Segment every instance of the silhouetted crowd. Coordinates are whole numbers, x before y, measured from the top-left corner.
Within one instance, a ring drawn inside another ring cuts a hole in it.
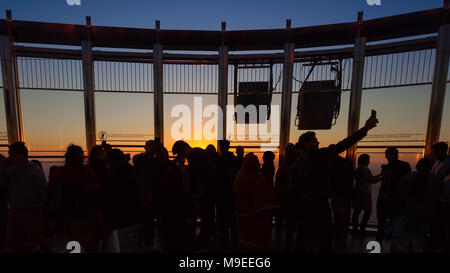
[[[391,252],[406,252],[449,251],[450,239],[450,158],[447,144],[442,142],[435,144],[432,149],[433,158],[422,158],[417,163],[415,172],[408,163],[400,160],[398,150],[392,146],[384,152],[388,163],[382,166],[380,174],[373,175],[369,169],[370,155],[360,154],[355,169],[352,162],[339,155],[363,138],[379,121],[372,116],[359,131],[338,143],[321,149],[314,132],[306,132],[300,136],[297,143],[286,145],[277,173],[274,164],[275,154],[269,151],[264,153],[262,166],[254,153],[245,153],[241,146],[236,147],[236,155],[230,151],[230,141],[219,140],[217,152],[213,144],[203,148],[192,147],[184,141],[176,141],[172,148],[173,158],[159,141],[147,140],[144,152],[132,158],[104,142],[90,151],[87,160],[81,147],[72,144],[67,148],[64,166],[51,166],[47,180],[39,161],[28,161],[28,151],[24,143],[16,142],[9,146],[9,156],[0,160],[0,250],[7,252],[55,252],[55,245],[60,244],[60,251],[66,251],[66,243],[72,241],[79,242],[83,252],[203,252],[268,253],[276,251],[289,252],[335,252],[348,251],[347,237],[369,237],[368,223],[372,210],[372,184],[381,183],[376,204],[378,223],[376,240],[383,244],[390,241]],[[282,234],[282,250],[274,248],[274,234]]]

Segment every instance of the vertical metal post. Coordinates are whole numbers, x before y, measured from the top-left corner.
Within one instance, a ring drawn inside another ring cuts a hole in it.
[[[238,84],[238,65],[236,62],[234,65],[234,71],[233,69],[234,77],[233,85],[234,101],[234,105],[238,104],[237,103]]]
[[[86,41],[82,41],[82,51],[83,73],[84,95],[85,124],[86,134],[86,146],[89,153],[96,144],[96,134],[95,111],[95,105],[94,82],[94,73],[92,53],[92,45],[91,41],[84,40]]]
[[[279,162],[281,163],[285,156],[285,152],[284,148],[289,142],[290,129],[291,117],[292,93],[293,68],[294,58],[294,53],[295,45],[289,42],[289,35],[287,37],[287,43],[285,44],[284,51],[283,78],[282,91],[281,106],[280,135]],[[288,35],[290,31],[290,20],[287,20],[287,30]]]
[[[154,84],[154,121],[155,139],[159,138],[161,143],[164,143],[164,125],[163,90],[163,65],[162,61],[163,55],[163,46],[159,42],[160,21],[155,21],[156,33],[156,42],[153,47],[153,62]]]
[[[227,98],[228,92],[228,47],[224,45],[224,35],[226,28],[226,23],[222,21],[222,44],[219,48],[219,69],[218,74],[219,72],[218,79],[218,104],[223,113],[222,117],[222,121],[219,120],[217,131],[217,140],[226,139],[226,127],[227,123],[226,116]]]
[[[366,37],[360,37],[360,27],[362,23],[362,12],[358,12],[358,19],[359,29],[355,40],[354,47],[353,67],[352,74],[352,79],[350,101],[349,109],[348,126],[348,137],[354,133],[359,129],[360,117],[361,103],[364,74],[365,49],[366,43]],[[347,150],[347,158],[351,160],[354,164],[356,157],[356,144]]]
[[[11,37],[11,33],[10,31],[9,36],[5,35],[0,36],[1,56],[4,95],[5,113],[8,138],[8,143],[11,144],[17,141],[23,141],[23,132],[21,115],[20,110],[20,92],[18,84],[17,64],[15,55],[12,48],[13,44]],[[6,11],[7,17],[7,23],[11,22],[12,18],[10,9]]]
[[[7,130],[8,136],[8,143],[11,144],[17,141],[21,140],[20,134],[19,123],[19,119],[16,94],[15,79],[13,63],[13,56],[11,50],[11,44],[10,37],[2,35],[0,38],[2,48],[1,55],[3,82],[4,97],[5,111]]]
[[[425,156],[431,156],[431,146],[439,141],[442,118],[445,99],[446,87],[446,82],[448,73],[450,50],[450,24],[440,26],[439,30],[439,34],[436,51],[436,57],[432,87],[430,105],[427,127]]]

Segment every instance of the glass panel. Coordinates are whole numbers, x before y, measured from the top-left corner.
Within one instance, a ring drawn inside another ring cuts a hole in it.
[[[130,153],[131,157],[138,153],[142,153],[145,141],[154,138],[154,123],[153,93],[129,93],[95,92],[96,116],[97,143],[101,143],[102,140],[106,140],[109,144],[113,145],[143,146],[141,147],[118,147],[126,153]]]
[[[369,135],[359,144],[366,146],[391,146],[395,145],[422,146],[425,144],[426,130],[430,96],[431,92],[431,85],[425,85],[421,86],[416,86],[392,88],[388,89],[363,90],[361,110],[360,126],[363,126],[366,120],[370,116],[372,108],[377,111],[377,116],[380,122],[378,126],[369,132]]]
[[[35,153],[40,152],[64,152],[69,144],[73,143],[86,149],[86,145],[84,119],[83,96],[83,92],[67,91],[51,91],[41,90],[37,91],[27,90],[21,92],[21,99],[22,113],[24,132],[24,138],[29,150]]]

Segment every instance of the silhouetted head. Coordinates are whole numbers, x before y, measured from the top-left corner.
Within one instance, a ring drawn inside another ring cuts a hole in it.
[[[6,157],[2,154],[0,154],[0,162],[1,164],[1,160],[2,160]]]
[[[243,166],[242,167],[245,172],[257,172],[259,169],[259,165],[260,167],[259,161],[256,155],[252,153],[247,153],[249,154],[245,155],[243,162]]]
[[[9,146],[9,156],[13,165],[26,163],[28,159],[28,150],[24,143],[25,142],[15,142]]]
[[[179,140],[175,142],[172,147],[172,153],[175,155],[180,155],[184,157],[186,157],[186,156],[192,148],[191,148],[189,144],[182,140]]]
[[[237,146],[236,149],[236,153],[238,158],[243,158],[244,156],[244,148],[241,146]]]
[[[210,144],[205,148],[207,149],[205,149],[208,154],[215,154],[217,152],[215,146],[211,144]]]
[[[218,153],[222,155],[228,153],[229,151],[230,143],[229,141],[225,139],[226,140],[219,140],[218,143]]]
[[[320,144],[316,136],[316,133],[311,131],[307,131],[309,132],[304,133],[299,137],[298,141],[299,147],[300,145],[301,150],[308,152],[316,150],[320,149],[319,148],[319,144]]]
[[[296,146],[292,143],[288,143],[285,147],[285,153],[286,159],[291,160],[296,158],[298,153],[297,150]]]
[[[112,149],[107,153],[106,157],[107,161],[107,166],[110,173],[115,173],[126,166],[127,166],[127,159],[124,153],[119,149]]]
[[[67,149],[65,156],[66,165],[68,166],[77,167],[81,167],[83,164],[84,157],[84,153],[81,147],[73,144],[71,144]]]
[[[102,147],[102,146],[97,145],[93,147],[89,155],[89,163],[91,164],[96,161],[103,160],[105,159],[105,153]]]
[[[434,163],[433,160],[427,157],[424,157],[417,162],[416,167],[417,171],[420,172],[427,173],[431,172],[432,168]]]
[[[112,149],[112,146],[109,144],[104,140],[105,141],[102,141],[101,145],[104,151],[105,155]]]
[[[434,144],[431,149],[432,151],[432,156],[434,160],[436,160],[441,161],[447,157],[448,145],[447,143],[443,142],[439,142],[435,144]]]
[[[393,162],[397,160],[398,160],[398,158],[399,152],[397,148],[393,147],[390,147],[385,150],[385,157],[388,161],[389,162]]]
[[[158,161],[163,162],[167,162],[169,160],[169,156],[168,152],[166,148],[162,147],[162,148],[158,150],[155,154],[155,157]]]
[[[299,142],[298,142],[294,144],[295,146],[295,147],[297,154],[300,154],[302,152],[302,148]]]
[[[271,151],[265,151],[263,155],[263,159],[264,163],[273,163],[273,162],[275,158],[275,154]]]
[[[51,166],[49,169],[49,177],[51,177],[54,172],[58,167],[59,166]]]
[[[147,151],[151,154],[155,155],[160,152],[160,150],[164,149],[164,148],[163,144],[159,142],[154,142],[156,143],[153,143],[149,151]]]
[[[149,152],[152,146],[155,142],[154,140],[149,140],[145,142],[145,151],[148,152]]]
[[[38,160],[32,160],[29,162],[31,162],[37,166],[42,170],[43,170],[42,163]]]
[[[370,156],[367,154],[361,154],[358,159],[358,166],[368,166],[370,163]]]

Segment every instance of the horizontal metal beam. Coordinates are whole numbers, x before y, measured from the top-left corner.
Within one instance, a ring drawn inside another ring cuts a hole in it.
[[[431,49],[436,47],[437,40],[436,36],[426,38],[406,40],[405,41],[384,43],[366,46],[366,56],[372,56],[420,50]],[[61,59],[77,59],[81,60],[81,50],[34,47],[16,45],[14,48],[15,52],[18,57],[50,58]],[[139,63],[153,63],[153,52],[110,51],[92,50],[94,61],[134,62]],[[326,59],[351,58],[355,49],[351,46],[342,48],[321,50],[298,51],[293,54],[295,58],[294,62],[304,61],[309,58],[318,58],[322,57]],[[163,60],[165,64],[218,64],[218,54],[183,54],[163,53]],[[248,64],[252,62],[275,63],[283,63],[283,53],[268,53],[264,54],[229,54],[229,64]]]
[[[357,149],[386,149],[390,147],[394,147],[398,149],[422,149],[426,147],[423,145],[369,145],[363,145],[359,146],[358,144]]]
[[[257,145],[253,145],[245,146],[247,145],[241,146],[243,145],[240,145],[236,146],[230,146],[230,148],[234,149],[238,147],[241,147],[245,149],[260,149],[264,148],[269,149],[278,149],[281,147],[279,146],[269,146]]]
[[[0,35],[8,35],[8,23],[10,24],[14,41],[24,43],[37,43],[80,46],[82,40],[91,40],[94,47],[106,47],[144,49],[151,49],[156,42],[156,29],[92,26],[41,22],[21,21],[13,20],[9,22],[0,19]],[[263,30],[246,30],[228,31],[186,30],[160,30],[158,35],[160,44],[164,45],[165,50],[191,50],[214,51],[222,44],[222,37],[230,51],[241,50],[282,50],[286,41],[286,29],[267,29]],[[437,32],[440,25],[448,23],[450,19],[445,17],[445,8],[434,9],[399,15],[363,21],[361,25],[361,35],[367,37],[368,42],[399,38],[418,35],[423,35]],[[357,22],[346,23],[296,28],[290,29],[290,42],[298,48],[352,44],[357,35]]]

